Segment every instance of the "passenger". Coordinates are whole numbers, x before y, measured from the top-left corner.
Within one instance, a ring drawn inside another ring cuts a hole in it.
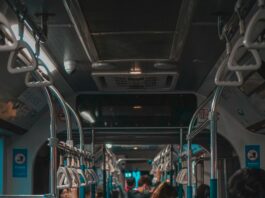
[[[141,175],[140,181],[139,179],[138,186],[139,186],[136,192],[136,193],[133,198],[150,198],[151,196],[151,190],[152,190],[151,188],[152,182],[149,176],[147,175],[143,175],[142,177]]]
[[[265,171],[261,169],[250,169],[246,168],[244,169],[239,170],[230,178],[229,183],[229,193],[231,198],[264,198],[265,196]]]
[[[158,168],[155,172],[155,173],[152,183],[155,188],[159,186],[161,182],[161,170]]]
[[[78,190],[77,188],[74,188],[70,189],[63,189],[60,193],[60,198],[78,198],[79,196]]]
[[[128,178],[126,181],[126,187],[125,191],[127,192],[127,197],[130,198],[134,198],[136,193],[138,193],[134,190],[135,186],[135,180],[132,176],[132,178]]]
[[[163,182],[165,183],[161,183],[154,191],[151,197],[152,198],[175,198],[177,197],[177,193],[176,189],[167,182]]]
[[[97,188],[96,197],[97,198],[104,198],[104,195],[103,188],[104,187],[100,186]]]
[[[126,181],[126,185],[125,190],[127,193],[131,191],[135,188],[135,178],[131,177],[133,178],[128,178]]]
[[[205,184],[202,184],[198,187],[197,192],[197,198],[209,198],[210,196],[210,188],[209,186]]]

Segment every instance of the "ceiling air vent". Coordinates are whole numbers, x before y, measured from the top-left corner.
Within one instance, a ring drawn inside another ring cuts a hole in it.
[[[97,73],[92,73],[93,78],[95,81],[99,90],[106,91],[164,91],[173,90],[175,87],[178,77],[178,73],[176,72],[161,72],[143,73],[139,75],[133,75],[129,73],[123,72],[114,72],[110,73],[104,72],[95,72]]]

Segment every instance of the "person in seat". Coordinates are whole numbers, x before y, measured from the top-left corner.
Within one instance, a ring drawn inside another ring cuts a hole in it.
[[[177,197],[177,193],[176,189],[167,182],[164,182],[160,184],[154,191],[151,197],[152,198],[175,198]]]
[[[265,198],[265,171],[261,169],[253,169],[245,168],[239,170],[233,174],[229,180],[229,188],[228,186],[230,197],[233,198]]]
[[[150,198],[151,196],[151,186],[152,182],[149,176],[148,175],[145,175],[141,176],[141,177],[138,183],[138,185],[139,187],[135,190],[131,191],[130,196],[131,197],[129,197],[129,193],[128,195],[128,198],[144,198]]]
[[[197,198],[210,198],[210,188],[209,186],[205,184],[202,184],[198,187],[197,192]]]

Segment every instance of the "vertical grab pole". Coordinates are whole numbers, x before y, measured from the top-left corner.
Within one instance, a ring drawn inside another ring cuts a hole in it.
[[[227,183],[227,162],[226,157],[223,161],[224,176],[224,186],[225,194],[225,198],[228,198],[228,194]]]
[[[104,198],[107,198],[107,191],[106,186],[107,188],[106,183],[107,176],[106,173],[106,148],[104,143],[103,148],[103,192]]]
[[[79,131],[80,143],[80,150],[83,151],[84,149],[84,134],[81,122],[78,116],[72,107],[66,102],[65,103],[65,104],[68,109],[73,116],[75,120]],[[79,197],[81,198],[85,198],[85,187],[80,187],[79,190]],[[83,157],[81,157],[80,162],[80,167],[83,171],[85,169],[84,165],[84,161]],[[83,179],[82,177],[81,179]]]
[[[48,105],[50,112],[50,136],[49,140],[50,152],[50,179],[50,192],[51,196],[56,197],[57,193],[57,188],[56,190],[57,182],[56,170],[57,162],[57,149],[56,145],[58,141],[56,137],[56,132],[55,113],[54,108],[51,96],[47,88],[43,88],[43,89],[45,93]]]
[[[212,95],[210,95],[207,99],[202,102],[194,113],[192,117],[188,128],[187,141],[187,161],[188,177],[187,194],[187,198],[191,198],[193,197],[192,180],[192,157],[191,140],[190,135],[196,122],[197,118],[197,116],[202,107],[203,107],[212,99]]]
[[[210,128],[211,138],[210,136],[211,143],[210,147],[211,151],[211,170],[210,189],[210,198],[216,198],[218,197],[217,184],[217,116],[216,107],[219,101],[223,89],[224,88],[219,86],[219,87],[216,88],[212,102],[211,107],[211,111],[209,116],[210,122]]]
[[[170,145],[170,183],[173,187],[173,176],[174,172],[173,167],[173,145]]]
[[[180,128],[180,146],[178,160],[178,171],[181,171],[182,167],[182,160],[181,156],[183,149],[183,128]],[[178,184],[178,196],[179,198],[183,198],[183,186],[182,184]]]
[[[92,126],[91,135],[91,145],[92,161],[92,167],[94,171],[96,171],[95,169],[95,165],[94,152],[95,136],[95,132],[93,127]],[[96,196],[96,184],[91,184],[91,198],[95,198]]]
[[[187,198],[192,198],[193,196],[192,181],[192,155],[191,142],[190,138],[188,138],[187,143],[187,156],[188,154],[187,161],[188,177],[187,193]]]

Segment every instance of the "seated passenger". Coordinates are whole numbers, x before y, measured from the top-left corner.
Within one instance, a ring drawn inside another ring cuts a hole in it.
[[[138,183],[138,185],[139,187],[135,190],[131,191],[129,195],[128,193],[128,198],[150,198],[151,196],[151,180],[148,175],[144,175],[143,177],[142,175]]]
[[[127,197],[130,198],[134,198],[136,193],[138,193],[134,190],[135,186],[135,180],[132,176],[132,178],[128,178],[126,181],[126,186],[125,190],[127,193]]]
[[[205,184],[202,184],[198,187],[197,192],[197,198],[209,198],[210,196],[210,188],[209,186]]]
[[[70,189],[64,189],[58,194],[60,194],[60,198],[77,198],[79,197],[78,193],[78,189],[77,188],[74,188]]]
[[[103,198],[104,196],[103,187],[102,186],[98,186],[96,192],[96,198]]]
[[[152,198],[176,198],[177,196],[177,192],[175,188],[168,183],[166,182],[162,183],[154,190],[154,191],[151,197]]]
[[[229,183],[229,192],[231,197],[234,198],[264,198],[265,196],[265,171],[261,169],[250,169],[247,168],[239,170],[230,178]]]
[[[135,178],[131,177],[133,178],[130,178],[126,179],[126,183],[125,190],[127,193],[133,190],[135,186]]]

